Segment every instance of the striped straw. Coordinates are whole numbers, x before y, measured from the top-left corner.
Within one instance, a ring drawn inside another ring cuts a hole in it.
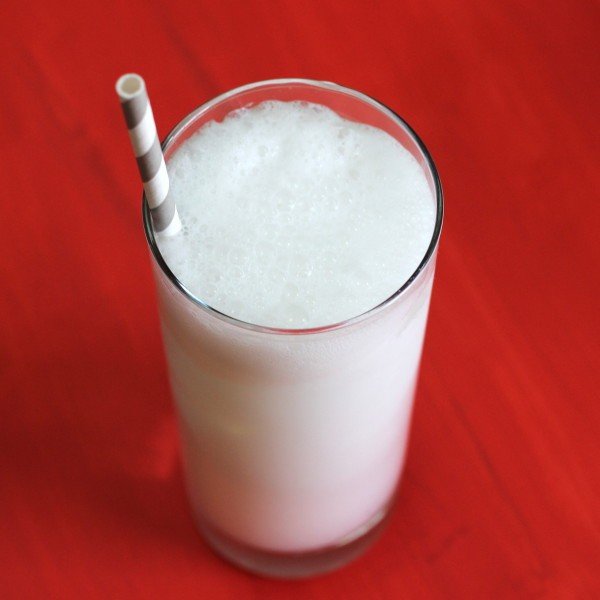
[[[116,91],[120,99],[121,106],[128,129],[131,143],[143,183],[145,194],[150,210],[155,231],[164,235],[173,235],[180,231],[181,224],[174,201],[169,196],[169,180],[165,162],[162,152],[151,107],[143,78],[136,74],[130,73],[120,77],[116,83]]]

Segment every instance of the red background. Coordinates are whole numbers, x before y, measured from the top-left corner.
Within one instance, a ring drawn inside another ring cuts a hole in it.
[[[186,2],[140,1],[3,3],[0,37],[2,223],[0,229],[0,595],[4,598],[309,598],[600,598],[600,409],[598,390],[599,212],[597,166],[598,63],[596,58],[600,11],[595,1],[500,2],[415,0],[380,2],[305,1]],[[391,524],[378,545],[355,564],[337,573],[304,582],[273,582],[239,572],[214,556],[195,533],[184,497],[148,257],[140,223],[140,187],[113,86],[118,75],[132,69],[146,76],[161,135],[199,103],[234,86],[266,78],[294,76],[331,80],[365,91],[397,110],[422,136],[436,160],[445,187],[447,210],[406,473]]]

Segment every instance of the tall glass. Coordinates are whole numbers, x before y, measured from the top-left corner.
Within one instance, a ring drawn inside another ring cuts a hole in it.
[[[163,336],[179,424],[186,486],[196,523],[209,544],[226,559],[248,570],[275,577],[302,577],[334,569],[360,554],[375,538],[389,511],[403,465],[429,304],[443,210],[441,186],[433,162],[419,138],[397,114],[364,94],[327,82],[291,79],[260,82],[235,89],[199,107],[179,123],[162,144],[167,161],[182,143],[208,121],[221,120],[231,111],[267,100],[302,101],[324,104],[345,118],[378,127],[397,139],[419,161],[428,181],[437,213],[433,235],[426,253],[413,275],[389,298],[367,312],[346,321],[312,329],[290,330],[253,325],[222,314],[186,289],[165,263],[156,243],[147,204],[143,204],[144,225],[153,260]]]

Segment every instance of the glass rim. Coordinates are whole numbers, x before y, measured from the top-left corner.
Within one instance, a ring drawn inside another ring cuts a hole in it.
[[[172,129],[161,144],[163,154],[174,141],[199,115],[208,111],[221,102],[241,93],[263,87],[293,85],[308,86],[350,95],[380,111],[403,128],[422,153],[432,178],[435,189],[436,219],[431,240],[422,260],[409,278],[387,298],[375,306],[360,314],[345,320],[321,326],[308,328],[283,328],[266,326],[248,322],[228,315],[211,306],[192,293],[169,268],[158,247],[145,194],[142,197],[143,224],[147,242],[154,258],[161,270],[178,291],[193,303],[213,316],[234,326],[258,332],[283,335],[296,335],[317,334],[348,327],[375,315],[401,298],[432,260],[439,242],[443,220],[444,207],[442,186],[436,167],[430,154],[425,145],[410,125],[394,111],[374,98],[350,88],[330,82],[298,78],[282,78],[255,82],[232,89],[202,104],[187,115]]]

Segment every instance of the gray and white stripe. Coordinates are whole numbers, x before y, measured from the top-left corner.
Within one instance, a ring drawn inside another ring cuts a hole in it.
[[[143,78],[136,74],[125,74],[116,82],[116,90],[121,102],[122,109],[128,129],[131,143],[141,176],[155,231],[167,235],[172,235],[180,231],[181,225],[175,204],[169,196],[169,180],[165,162],[162,152],[151,107]]]

